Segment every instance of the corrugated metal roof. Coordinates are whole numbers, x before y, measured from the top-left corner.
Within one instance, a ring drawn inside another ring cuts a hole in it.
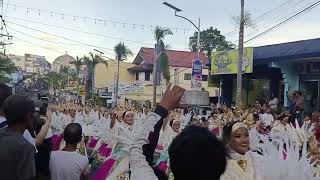
[[[254,59],[255,63],[261,63],[269,61],[278,61],[283,60],[298,59],[305,58],[320,57],[320,38],[316,38],[318,39],[313,39],[298,41],[286,43],[270,45],[258,47],[254,47]]]

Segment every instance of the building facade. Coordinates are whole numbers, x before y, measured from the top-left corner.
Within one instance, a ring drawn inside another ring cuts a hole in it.
[[[320,38],[316,39],[312,39],[258,47],[254,47],[253,54],[253,72],[249,74],[244,74],[243,79],[243,91],[242,98],[245,104],[251,106],[256,100],[269,101],[272,94],[278,98],[279,102],[279,106],[285,108],[290,106],[290,96],[295,91],[301,91],[304,104],[304,109],[306,113],[309,113],[320,110]],[[222,101],[229,105],[235,102],[236,75],[222,75],[218,76],[222,82]]]
[[[26,73],[30,74],[33,73],[44,74],[50,71],[50,63],[47,62],[45,58],[45,56],[42,56],[30,54],[25,54],[26,69]]]
[[[153,96],[153,73],[152,75],[154,60],[154,48],[146,48],[142,47],[132,63],[120,62],[119,94],[120,102],[127,102],[131,103],[144,104],[152,102]],[[170,82],[176,85],[178,85],[188,90],[191,90],[191,83],[192,63],[197,57],[197,53],[193,52],[182,51],[166,50],[169,60]],[[115,61],[108,61],[108,67],[102,64],[97,65],[96,69],[95,84],[96,89],[112,90],[110,93],[114,93],[113,85],[115,81],[117,69]],[[204,65],[207,63],[203,63],[203,78],[202,87],[210,93],[210,97],[213,97],[217,96],[218,88],[208,87],[208,68]],[[160,84],[157,88],[157,101],[159,102],[163,93],[166,88],[165,79],[161,78]],[[200,59],[204,62],[206,62],[207,58],[204,53],[201,53]]]
[[[26,71],[26,65],[25,56],[15,55],[10,54],[10,55],[7,56],[10,58],[17,68],[23,70],[21,71]]]
[[[16,55],[8,55],[8,57],[12,60],[16,67],[24,72],[24,73],[29,74],[35,73],[40,74],[45,74],[50,71],[51,67],[51,64],[46,60],[45,56],[36,55],[30,54],[25,54],[24,56]]]

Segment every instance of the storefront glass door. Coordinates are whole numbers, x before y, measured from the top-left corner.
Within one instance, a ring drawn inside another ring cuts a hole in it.
[[[311,113],[315,111],[319,111],[319,102],[320,80],[305,80],[307,81],[303,81],[301,85],[301,89],[304,100],[304,108],[306,113]]]

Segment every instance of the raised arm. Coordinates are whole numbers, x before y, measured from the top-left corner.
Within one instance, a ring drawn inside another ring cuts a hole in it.
[[[40,131],[37,135],[35,139],[35,142],[36,146],[40,145],[46,137],[48,132],[51,125],[52,119],[52,112],[50,107],[48,107],[46,115],[46,123],[42,126]]]
[[[116,122],[117,117],[116,116],[116,112],[114,111],[112,111],[110,116],[111,120],[110,125],[110,129],[114,129],[113,128]]]
[[[159,134],[162,125],[162,121],[167,115],[169,110],[174,108],[179,107],[179,103],[182,96],[185,90],[176,86],[171,89],[171,86],[169,86],[161,101],[159,106],[157,106],[155,112],[148,115],[142,128],[140,132],[136,135],[135,140],[133,144],[130,149],[130,160],[131,176],[131,180],[142,180],[140,179],[149,180],[156,180],[158,179],[155,175],[152,169],[147,160],[151,153],[153,156],[154,149],[158,141],[159,135],[155,137],[155,134]],[[144,155],[145,147],[149,147],[147,149],[149,152],[146,156]]]

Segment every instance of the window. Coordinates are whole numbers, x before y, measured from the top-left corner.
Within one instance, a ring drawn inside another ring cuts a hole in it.
[[[150,81],[150,72],[145,72],[145,81]]]
[[[138,81],[139,81],[139,75],[138,71],[135,75],[135,80]]]
[[[208,75],[202,75],[202,81],[208,81]]]
[[[191,80],[191,74],[185,73],[184,76],[184,80]]]

